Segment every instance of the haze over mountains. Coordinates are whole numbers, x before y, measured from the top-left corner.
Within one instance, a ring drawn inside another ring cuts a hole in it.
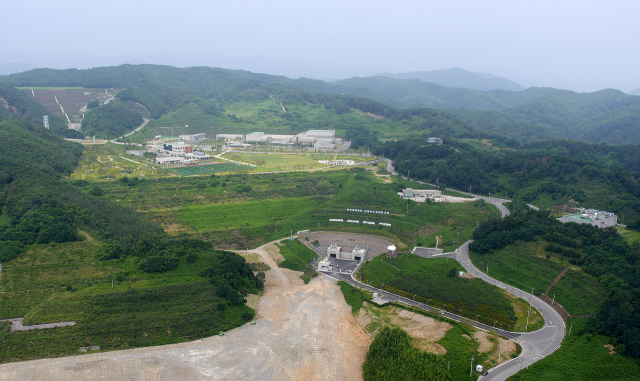
[[[383,76],[398,79],[419,79],[425,82],[432,83],[447,87],[487,91],[499,89],[511,91],[520,91],[524,88],[515,82],[490,74],[484,73],[476,73],[455,67],[449,69],[429,71],[420,71],[396,74],[384,73],[377,74],[377,76]]]

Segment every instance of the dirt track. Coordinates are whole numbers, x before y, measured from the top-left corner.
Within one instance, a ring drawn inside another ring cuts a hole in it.
[[[363,332],[351,316],[351,309],[346,303],[338,287],[329,279],[315,278],[307,286],[297,279],[298,273],[280,270],[262,247],[250,252],[258,253],[273,270],[268,271],[264,297],[259,301],[257,325],[248,324],[228,332],[223,336],[216,336],[193,342],[154,347],[0,365],[0,380],[15,380],[224,380],[362,380],[362,364],[369,344],[368,335]]]

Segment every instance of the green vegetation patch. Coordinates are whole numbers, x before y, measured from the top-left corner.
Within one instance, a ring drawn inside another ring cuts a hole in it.
[[[239,170],[248,168],[248,166],[239,165],[235,163],[229,162],[223,162],[225,163],[209,164],[199,165],[180,167],[171,168],[170,171],[177,174],[181,176],[189,176],[202,175],[213,174],[217,173],[238,171]]]
[[[402,254],[395,258],[387,258],[383,256],[379,256],[364,265],[360,273],[363,281],[413,299],[460,314],[467,317],[493,325],[496,320],[506,328],[512,328],[517,320],[514,310],[508,299],[501,293],[500,289],[479,279],[469,279],[457,277],[458,272],[464,270],[455,260],[444,258],[424,258],[411,254]]]
[[[266,226],[291,217],[304,214],[310,210],[316,204],[313,200],[302,198],[286,198],[274,200],[256,200],[218,205],[191,205],[184,208],[180,213],[180,221],[193,227],[199,231],[239,228],[243,226]]]
[[[564,276],[548,293],[548,297],[553,298],[563,306],[571,315],[589,314],[596,315],[600,308],[602,301],[606,299],[607,294],[606,290],[594,277],[579,271],[569,270]]]
[[[318,255],[318,254],[299,241],[297,240],[284,240],[280,242],[280,254],[286,259],[278,265],[281,267],[297,271],[304,271],[303,280],[308,283],[310,277],[314,277],[318,275],[317,273],[310,264]]]
[[[496,251],[491,254],[478,254],[472,251],[470,253],[470,259],[481,271],[486,272],[487,266],[490,276],[525,291],[531,293],[533,286],[533,291],[535,295],[540,295],[548,288],[556,277],[565,268],[562,265],[544,257],[544,250],[545,242],[522,242]]]
[[[201,282],[142,289],[131,289],[124,291],[86,295],[70,293],[57,293],[36,308],[31,320],[35,322],[51,322],[75,320],[75,326],[48,330],[38,330],[7,333],[0,341],[0,358],[5,362],[26,360],[36,358],[77,354],[81,347],[99,346],[101,350],[131,348],[180,342],[213,335],[222,330],[229,330],[253,318],[253,311],[249,307],[228,305],[216,295],[216,286]]]
[[[339,281],[338,284],[343,294],[346,302],[352,307],[352,313],[356,313],[362,306],[365,301],[373,299],[370,295],[344,281]]]
[[[385,326],[380,331],[370,346],[363,366],[364,380],[368,381],[387,380],[391,381],[398,380],[415,380],[438,381],[453,380],[446,368],[446,363],[441,357],[421,351],[413,347],[410,339],[406,332],[399,328],[391,329]]]

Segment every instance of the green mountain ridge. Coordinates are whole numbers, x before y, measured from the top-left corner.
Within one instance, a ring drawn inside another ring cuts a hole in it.
[[[611,89],[590,93],[581,93],[550,88],[531,88],[516,92],[499,89],[488,91],[446,87],[416,79],[397,79],[377,76],[362,78],[358,77],[332,82],[301,78],[295,80],[280,76],[253,73],[245,71],[203,67],[180,68],[156,65],[123,65],[116,67],[107,67],[83,70],[70,69],[66,70],[37,69],[8,76],[0,76],[0,80],[12,86],[72,86],[100,88],[110,87],[125,88],[119,95],[120,99],[144,104],[153,118],[157,119],[188,104],[194,104],[210,117],[220,117],[229,106],[241,102],[258,103],[276,97],[284,102],[304,104],[319,102],[341,114],[351,109],[387,117],[393,108],[407,109],[430,108],[467,110],[481,114],[464,113],[464,121],[477,129],[525,142],[561,138],[611,143],[640,143],[640,137],[633,132],[636,125],[634,107],[640,106],[640,98]],[[488,120],[491,115],[496,118],[495,124]],[[307,114],[301,110],[301,118]]]
[[[498,89],[510,91],[519,91],[523,90],[522,86],[512,81],[487,73],[476,73],[455,67],[449,69],[429,71],[418,71],[396,74],[384,73],[376,74],[376,76],[381,76],[399,79],[419,79],[425,82],[434,83],[445,87],[462,88],[487,91]]]

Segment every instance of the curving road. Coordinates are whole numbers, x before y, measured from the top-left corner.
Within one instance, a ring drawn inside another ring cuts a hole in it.
[[[435,308],[427,306],[409,299],[380,290],[359,282],[352,275],[348,276],[343,274],[326,274],[348,282],[358,287],[381,294],[385,299],[402,302],[431,312],[440,314],[452,320],[462,322],[483,330],[492,331],[518,342],[522,348],[520,356],[490,369],[487,376],[480,376],[481,380],[505,380],[522,369],[551,354],[560,347],[565,335],[566,327],[564,320],[552,307],[538,297],[490,277],[474,266],[469,259],[469,251],[468,247],[471,241],[467,241],[454,252],[442,256],[453,258],[458,261],[466,271],[486,282],[501,288],[527,301],[540,312],[545,322],[543,327],[533,332],[510,332],[499,329]],[[503,217],[509,215],[510,211],[501,204],[510,200],[470,194],[476,197],[481,198],[497,207]],[[397,175],[390,159],[384,159],[388,164],[387,170],[393,175]],[[422,184],[433,185],[422,182],[417,182]],[[532,206],[532,209],[538,209]]]

